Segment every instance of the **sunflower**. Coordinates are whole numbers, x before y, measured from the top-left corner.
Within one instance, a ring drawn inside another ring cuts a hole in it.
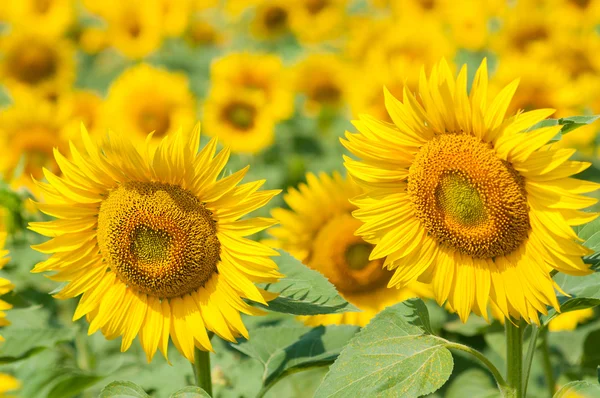
[[[96,131],[99,127],[103,100],[96,92],[84,90],[77,90],[71,92],[60,99],[61,103],[68,115],[69,120],[64,127],[64,136],[69,139],[76,140],[79,136],[80,126],[82,123],[87,127],[89,131]]]
[[[224,40],[223,34],[214,23],[214,19],[209,15],[205,15],[201,13],[196,13],[192,16],[183,38],[193,47],[200,46],[213,46],[221,44]]]
[[[280,191],[257,191],[264,181],[239,184],[249,168],[218,179],[229,157],[227,148],[215,155],[217,140],[213,139],[199,152],[199,126],[190,134],[177,133],[165,137],[155,150],[148,144],[138,145],[114,133],[99,145],[95,144],[84,129],[82,136],[86,150],[81,152],[71,147],[72,162],[56,151],[64,178],[46,171],[47,183],[38,183],[49,199],[47,203],[38,203],[39,210],[58,219],[52,221],[31,223],[30,229],[53,239],[32,248],[53,256],[37,265],[32,272],[57,271],[50,279],[69,282],[55,297],[64,299],[82,295],[73,318],[78,319],[85,315],[90,323],[89,335],[99,330],[109,339],[122,336],[121,351],[127,350],[137,334],[150,362],[158,347],[166,358],[169,337],[187,359],[194,361],[194,346],[202,350],[212,350],[207,329],[234,343],[237,336],[249,337],[239,312],[255,315],[264,313],[249,305],[244,299],[266,304],[271,295],[255,286],[253,282],[276,282],[281,276],[270,256],[278,255],[276,251],[245,238],[274,224],[273,220],[265,218],[238,219],[265,204]]]
[[[128,1],[110,0],[101,6],[101,15],[105,18],[108,25],[107,36],[107,41],[129,59],[141,59],[156,51],[162,45],[163,35],[163,17],[160,0],[132,0]]]
[[[31,95],[19,96],[15,103],[0,113],[0,172],[7,181],[14,180],[15,185],[23,184],[33,189],[30,177],[43,178],[42,168],[46,168],[54,172],[58,172],[58,166],[53,157],[53,151],[54,147],[65,148],[65,143],[63,127],[68,121],[69,114],[66,108]]]
[[[259,93],[255,93],[240,91],[230,87],[213,87],[204,104],[203,115],[207,132],[211,136],[218,137],[235,153],[256,153],[270,146],[274,140],[275,119],[268,111],[263,98]]]
[[[180,125],[189,130],[193,125],[196,115],[195,100],[189,88],[187,77],[183,74],[156,68],[147,64],[139,64],[123,72],[118,78],[113,81],[104,104],[102,121],[104,125],[118,132],[131,134],[141,140],[145,138],[147,133],[153,131],[156,138],[161,138],[178,130]]]
[[[188,24],[189,20],[189,16],[192,10],[193,5],[192,0],[180,0],[176,1],[170,0],[160,0],[160,6],[162,14],[163,30],[165,36],[170,37],[177,37],[182,35]]]
[[[559,315],[550,321],[548,325],[548,330],[553,331],[569,331],[574,330],[577,326],[579,324],[589,320],[594,317],[594,312],[593,308],[587,308],[585,309],[567,312]]]
[[[350,81],[351,71],[350,67],[337,56],[334,54],[320,53],[310,55],[294,67],[295,90],[306,97],[305,108],[306,112],[310,114],[318,113],[322,110],[327,109],[340,109],[345,105],[348,92],[346,81]]]
[[[32,26],[38,34],[42,35],[55,37],[63,35],[74,22],[75,10],[75,4],[73,0],[19,0],[15,1],[2,2],[6,5],[6,21],[16,30],[32,30]]]
[[[294,101],[290,78],[283,66],[281,58],[276,55],[268,54],[232,53],[214,62],[211,66],[211,81],[214,86],[221,85],[226,85],[235,90],[247,91],[262,96],[268,111],[278,120],[289,118],[293,111]]]
[[[5,228],[5,210],[0,209],[0,269],[4,267],[9,261],[8,255],[8,251],[4,249],[7,234]],[[20,382],[13,377],[7,374],[0,373],[0,397],[3,393],[20,388]],[[11,308],[13,306],[0,299],[0,326],[6,326],[11,323],[6,318],[6,314],[4,311]],[[4,278],[0,278],[0,295],[6,294],[14,289],[14,285]],[[0,341],[4,341],[1,335],[0,337]]]
[[[263,0],[256,8],[251,24],[251,30],[256,38],[266,40],[271,40],[279,38],[290,32],[290,2],[283,0]]]
[[[579,211],[597,200],[580,194],[595,191],[600,185],[569,177],[589,167],[589,163],[567,160],[576,151],[555,148],[547,143],[560,131],[561,125],[526,131],[553,113],[553,109],[541,109],[506,117],[506,112],[519,81],[513,81],[490,102],[487,98],[487,65],[485,59],[477,72],[469,96],[467,92],[467,70],[465,65],[455,80],[446,62],[442,61],[432,71],[429,79],[422,72],[419,88],[420,101],[405,89],[403,103],[386,92],[386,105],[394,124],[389,124],[365,115],[354,123],[360,132],[356,134],[347,133],[343,144],[362,161],[345,157],[345,165],[351,176],[367,191],[351,200],[359,209],[352,213],[365,224],[359,232],[366,241],[376,245],[369,258],[373,260],[385,258],[385,266],[396,271],[389,286],[403,286],[416,280],[432,284],[436,299],[440,304],[447,302],[465,322],[472,311],[487,318],[488,302],[496,304],[504,316],[539,323],[539,313],[546,314],[548,304],[559,310],[555,289],[559,288],[549,275],[552,269],[572,275],[585,275],[591,272],[580,257],[591,252],[581,245],[571,226],[583,224],[595,218],[596,214]]]
[[[34,91],[43,96],[51,96],[62,93],[70,88],[75,78],[75,49],[65,40],[53,38],[34,33],[14,33],[7,36],[0,41],[0,78],[13,95],[18,95],[23,91]]]
[[[299,40],[306,43],[313,43],[336,38],[343,28],[343,25],[346,14],[345,10],[348,0],[298,0],[290,3],[293,7],[290,11],[290,27]]]
[[[356,207],[349,202],[349,198],[360,194],[361,190],[352,180],[343,178],[337,172],[330,176],[322,172],[318,177],[310,173],[306,175],[307,183],[299,185],[298,189],[290,188],[284,198],[291,210],[279,208],[273,210],[272,215],[282,223],[280,227],[273,228],[269,231],[276,239],[274,245],[288,251],[298,259],[327,277],[335,286],[343,297],[362,311],[304,317],[305,323],[310,325],[333,324],[352,324],[364,327],[373,316],[386,307],[409,298],[420,296],[430,296],[429,289],[426,285],[415,282],[401,289],[389,289],[385,287],[394,273],[382,268],[383,260],[368,260],[373,246],[354,234],[360,230],[361,223],[350,214]]]

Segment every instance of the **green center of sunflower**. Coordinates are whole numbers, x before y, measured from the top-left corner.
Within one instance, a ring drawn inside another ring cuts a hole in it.
[[[349,269],[354,270],[360,270],[365,268],[369,263],[369,257],[372,250],[372,245],[365,243],[357,243],[351,245],[347,247],[345,254],[345,258]]]
[[[438,200],[438,207],[446,214],[457,222],[467,226],[476,225],[487,221],[487,214],[484,203],[477,189],[463,176],[459,174],[451,173],[441,177],[435,193]]]
[[[225,107],[223,114],[224,119],[237,129],[242,130],[247,130],[251,129],[254,125],[255,118],[256,114],[256,109],[251,105],[246,103],[240,102],[235,102]]]
[[[444,134],[435,138],[422,147],[409,171],[408,186],[408,193],[412,200],[416,216],[423,224],[428,233],[442,245],[448,246],[462,253],[475,258],[492,258],[509,254],[516,250],[527,239],[530,228],[529,211],[523,179],[511,165],[498,157],[491,146],[470,135],[458,134]]]
[[[217,265],[220,259],[220,245],[216,233],[216,223],[212,218],[212,214],[197,197],[190,192],[176,185],[153,182],[127,182],[111,192],[101,205],[98,218],[98,242],[103,258],[121,281],[143,293],[162,298],[181,296],[194,291],[205,284],[217,270]]]

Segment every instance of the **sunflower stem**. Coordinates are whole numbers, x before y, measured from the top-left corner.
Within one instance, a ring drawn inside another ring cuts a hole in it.
[[[210,352],[201,350],[196,347],[194,355],[194,362],[193,367],[196,383],[197,386],[201,388],[211,396],[212,396],[212,386],[211,371],[210,356]]]
[[[544,328],[540,335],[540,346],[539,348],[542,354],[543,367],[547,385],[548,391],[548,396],[551,398],[554,396],[555,390],[555,382],[552,364],[550,358],[550,352],[548,343],[547,338],[548,333],[548,329]]]
[[[524,390],[523,385],[523,330],[522,325],[519,321],[516,325],[508,318],[505,323],[507,354],[507,376],[506,380],[509,387],[505,394],[505,397],[510,398],[522,398]]]

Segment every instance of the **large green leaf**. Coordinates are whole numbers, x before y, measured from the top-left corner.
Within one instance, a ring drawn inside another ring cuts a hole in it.
[[[316,393],[316,397],[406,396],[415,397],[432,393],[441,387],[448,379],[453,369],[453,360],[449,350],[445,346],[445,340],[431,335],[427,309],[421,300],[412,299],[385,309],[354,337],[339,356]]]
[[[595,398],[600,397],[600,385],[597,383],[593,383],[586,381],[575,381],[569,383],[565,385],[556,392],[553,398],[564,398],[575,397],[575,396],[583,398]]]
[[[337,357],[345,345],[357,331],[357,327],[346,325],[311,328],[302,326],[280,326],[259,328],[252,331],[252,337],[249,341],[233,346],[240,351],[260,361],[264,365],[263,384],[268,385],[285,373],[290,373],[299,369],[331,364]]]
[[[0,348],[0,364],[9,363],[25,359],[55,345],[60,342],[68,341],[74,339],[74,329],[66,328],[21,328],[7,327],[2,332],[2,336],[6,339]]]
[[[172,394],[171,394],[169,398],[210,398],[210,395],[205,391],[202,388],[193,386],[188,386]]]
[[[101,392],[98,398],[151,398],[141,387],[134,383],[126,381],[117,381],[107,385]]]
[[[50,391],[47,398],[70,398],[76,396],[91,386],[92,386],[104,378],[98,375],[86,374],[76,372],[63,377],[54,386]]]
[[[281,251],[281,256],[276,258],[280,270],[286,277],[277,283],[263,285],[264,289],[274,293],[279,293],[279,297],[269,302],[268,310],[297,315],[307,315],[326,314],[353,311],[359,311],[340,296],[334,286],[321,274],[307,267],[286,252]]]

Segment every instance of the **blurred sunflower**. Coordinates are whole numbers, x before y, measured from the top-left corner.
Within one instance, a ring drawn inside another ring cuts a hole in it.
[[[7,235],[5,227],[5,210],[0,209],[0,270],[8,263],[9,259],[7,256],[9,252],[4,248]],[[17,379],[7,374],[0,373],[0,396],[4,396],[3,394],[9,391],[12,391],[20,388],[21,384]],[[6,315],[5,311],[13,307],[12,305],[0,299],[0,326],[6,326],[11,323],[6,319]],[[0,295],[6,294],[14,289],[14,285],[4,278],[0,278]],[[0,341],[4,341],[4,337],[0,336]]]
[[[14,33],[3,38],[0,42],[0,78],[13,95],[17,96],[23,91],[34,91],[39,94],[47,97],[59,95],[70,88],[75,79],[75,50],[67,41],[31,33]]]
[[[102,121],[105,126],[121,134],[128,133],[135,139],[144,140],[148,132],[154,132],[154,137],[159,138],[177,131],[181,127],[189,130],[193,125],[196,115],[196,104],[188,85],[187,76],[181,73],[172,72],[145,64],[139,64],[128,69],[112,82],[104,105]]]
[[[365,326],[373,316],[386,307],[409,298],[431,296],[430,290],[426,285],[415,282],[401,289],[388,289],[387,284],[394,273],[382,268],[383,260],[368,260],[373,246],[354,234],[360,230],[361,223],[350,214],[356,207],[347,200],[361,193],[360,188],[350,180],[343,178],[336,172],[332,177],[322,172],[318,177],[310,173],[306,176],[308,184],[302,184],[296,189],[290,188],[284,198],[291,210],[279,208],[273,210],[272,215],[281,223],[280,227],[273,228],[268,232],[276,238],[274,245],[288,251],[302,262],[326,276],[345,299],[359,308],[362,312],[351,312],[303,317],[304,322],[309,325],[334,324],[349,324]]]
[[[199,13],[195,13],[191,18],[183,38],[187,41],[187,43],[194,47],[199,46],[213,46],[221,44],[223,41],[223,32],[219,30],[210,17],[204,16]]]
[[[162,28],[165,36],[170,37],[176,37],[181,36],[187,27],[189,20],[189,16],[193,8],[193,0],[160,0],[160,4],[162,24]]]
[[[135,59],[141,59],[151,54],[161,46],[163,38],[163,16],[161,6],[161,0],[131,0],[127,1],[109,0],[102,7],[102,15],[108,24],[107,37],[108,42],[128,58]]]
[[[95,92],[84,90],[75,90],[66,95],[61,98],[62,106],[66,108],[64,111],[68,114],[68,120],[64,128],[65,132],[64,137],[69,140],[78,141],[80,129],[82,123],[87,127],[90,132],[95,132],[99,129],[103,99]]]
[[[344,21],[346,17],[346,12],[347,0],[298,0],[290,3],[292,7],[290,10],[290,27],[300,41],[308,43],[313,43],[336,38],[342,30]]]
[[[594,317],[594,312],[593,308],[586,308],[588,309],[578,310],[572,311],[560,314],[550,321],[548,325],[548,331],[567,331],[574,330],[577,326],[579,324],[589,320]]]
[[[341,108],[345,105],[348,93],[347,82],[350,81],[351,74],[350,67],[334,54],[319,53],[310,55],[295,66],[293,71],[296,91],[302,94],[306,97],[305,107],[306,112],[310,114],[318,113],[323,110],[330,109],[337,110]]]
[[[213,87],[205,101],[203,111],[203,117],[206,128],[207,134],[218,138],[235,153],[256,153],[270,146],[274,140],[275,118],[269,113],[263,97],[258,93],[240,91],[233,87]]]
[[[227,147],[215,156],[217,140],[213,139],[198,153],[200,136],[198,126],[191,134],[175,133],[164,138],[155,151],[149,143],[139,145],[113,133],[98,147],[84,130],[82,136],[86,150],[82,153],[71,147],[72,162],[56,151],[64,178],[45,171],[48,183],[37,182],[48,197],[48,203],[38,203],[39,210],[58,219],[52,221],[31,223],[29,228],[53,239],[32,248],[53,256],[37,265],[32,272],[57,271],[50,279],[69,282],[55,297],[65,299],[83,294],[74,315],[74,320],[87,316],[90,335],[100,329],[109,340],[122,335],[121,351],[127,350],[137,334],[149,362],[158,348],[166,357],[169,338],[188,360],[194,361],[194,347],[207,351],[212,349],[207,329],[234,343],[237,336],[249,337],[239,312],[257,316],[263,312],[251,306],[244,299],[265,304],[272,296],[255,286],[254,282],[276,282],[281,276],[270,257],[278,253],[245,237],[273,225],[275,221],[265,218],[238,219],[267,203],[278,191],[257,191],[265,180],[239,185],[248,167],[218,181],[229,156]]]
[[[266,40],[271,40],[279,38],[290,32],[290,13],[291,9],[289,1],[284,0],[263,0],[257,6],[250,26],[253,35],[259,39]]]
[[[442,61],[432,71],[428,80],[422,72],[418,97],[405,90],[403,103],[386,93],[386,104],[394,125],[365,116],[354,123],[361,133],[346,133],[345,147],[362,160],[345,157],[345,165],[351,175],[367,192],[351,201],[360,208],[353,214],[365,224],[359,232],[365,240],[376,245],[370,255],[371,260],[385,258],[385,266],[396,271],[388,285],[402,287],[416,280],[431,284],[439,304],[447,302],[465,322],[472,311],[487,318],[488,301],[496,305],[504,316],[539,323],[539,313],[547,314],[547,305],[560,309],[554,289],[559,289],[548,273],[552,269],[572,275],[585,275],[591,272],[580,257],[591,252],[580,244],[571,226],[584,224],[598,215],[578,210],[595,204],[597,200],[580,194],[597,190],[598,184],[569,177],[589,167],[589,163],[568,160],[575,150],[553,148],[546,144],[560,131],[561,125],[525,131],[553,113],[553,109],[542,109],[506,117],[506,112],[519,81],[513,81],[488,103],[487,65],[485,60],[477,72],[469,96],[467,92],[467,70],[465,65],[455,80],[446,62]]]
[[[17,185],[22,184],[32,189],[31,177],[38,178],[43,178],[42,167],[54,172],[58,172],[58,166],[54,160],[53,153],[53,148],[64,148],[66,144],[63,135],[63,126],[67,123],[69,115],[67,109],[56,104],[46,101],[32,95],[18,97],[15,103],[0,113],[0,172],[6,181],[12,181]]]
[[[10,24],[14,30],[21,31],[34,31],[38,34],[46,37],[50,36],[55,37],[63,35],[74,22],[75,10],[75,2],[72,0],[19,0],[3,2],[6,9],[6,22]]]
[[[263,97],[264,105],[269,113],[279,120],[289,118],[293,111],[294,101],[290,78],[283,66],[281,58],[277,55],[267,54],[232,53],[214,62],[211,66],[211,82],[213,86],[226,85],[237,91],[241,90]]]
[[[361,69],[356,73],[356,83],[349,88],[349,102],[354,116],[358,117],[362,114],[368,114],[378,119],[388,122],[392,122],[385,105],[384,92],[382,88],[383,86],[394,95],[401,95],[406,84],[405,76],[398,70],[391,68],[384,68],[378,69],[375,67],[367,70]]]

